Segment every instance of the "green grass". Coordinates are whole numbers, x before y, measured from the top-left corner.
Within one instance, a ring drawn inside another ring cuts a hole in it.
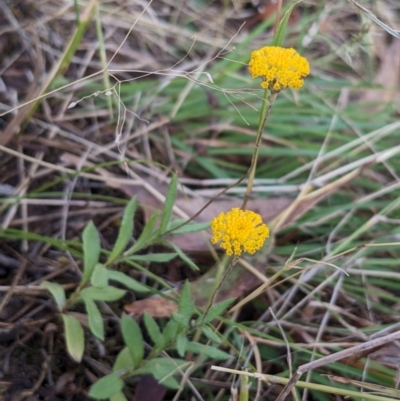
[[[366,92],[380,89],[373,82],[379,67],[356,9],[345,12],[356,19],[357,35],[350,35],[354,26],[338,25],[341,40],[330,31],[317,33],[306,46],[303,39],[324,12],[336,23],[348,2],[330,8],[304,3],[298,22],[289,26],[285,47],[294,47],[310,61],[311,75],[298,93],[288,90],[278,95],[265,128],[259,154],[256,179],[269,179],[276,190],[270,191],[256,180],[254,196],[264,201],[267,209],[269,200],[276,197],[296,198],[300,192],[293,187],[313,184],[313,190],[322,189],[359,167],[363,168],[357,177],[334,191],[274,234],[270,249],[244,259],[268,278],[281,271],[272,287],[237,313],[218,317],[218,340],[209,333],[214,326],[193,326],[181,316],[155,319],[164,336],[168,322],[180,323],[180,346],[166,344],[158,350],[146,325],[141,325],[144,358],[136,356],[140,365],[152,353],[167,361],[170,357],[194,363],[188,377],[230,383],[234,375],[208,370],[212,364],[235,369],[244,365],[252,371],[259,369],[248,336],[269,340],[259,346],[263,370],[278,377],[290,377],[286,354],[289,348],[294,372],[300,365],[341,350],[340,346],[329,348],[329,342],[361,342],[384,329],[396,330],[400,285],[397,269],[400,255],[399,230],[400,187],[397,183],[400,170],[399,123],[393,103],[366,103],[364,97]],[[84,115],[90,111],[105,111],[114,106],[113,116],[74,119],[59,127],[55,122],[56,134],[45,142],[44,160],[50,165],[38,164],[42,175],[32,176],[26,190],[0,201],[3,217],[22,201],[66,199],[103,202],[121,209],[115,216],[90,215],[70,218],[79,207],[64,206],[59,209],[67,224],[46,224],[48,209],[38,210],[29,205],[27,214],[43,215],[43,222],[2,227],[0,233],[6,251],[19,252],[20,246],[26,240],[30,252],[37,252],[30,264],[50,259],[55,249],[68,256],[81,271],[85,252],[91,247],[78,239],[92,217],[101,241],[100,263],[104,263],[115,242],[123,207],[138,188],[151,187],[154,193],[166,194],[166,190],[148,176],[169,177],[172,169],[183,182],[185,178],[213,180],[243,177],[250,164],[263,94],[257,81],[251,80],[246,67],[250,51],[267,43],[265,31],[274,21],[267,20],[234,37],[233,27],[221,33],[215,48],[211,39],[216,32],[208,32],[209,9],[217,4],[188,2],[189,12],[182,14],[178,6],[165,16],[155,13],[158,25],[144,14],[129,37],[115,69],[122,65],[127,72],[114,73],[122,82],[111,96],[106,96],[104,84],[97,76],[73,91],[73,100],[67,98],[66,90],[57,91],[58,98],[79,103],[59,117]],[[131,300],[105,302],[100,305],[101,316],[108,322],[121,323],[123,304],[171,290],[187,278],[198,287],[203,273],[191,272],[188,260],[181,256],[176,264],[148,263],[126,259],[121,254],[112,268],[145,283],[151,289],[148,294],[133,294]],[[392,387],[397,371],[385,361],[394,352],[385,347],[376,357],[334,362],[312,371],[309,382],[358,392],[358,387],[331,381],[326,374]],[[116,28],[123,39],[132,23],[132,15],[103,3],[97,16],[98,27]],[[218,388],[202,386],[194,381],[181,386],[182,394],[172,383],[167,397],[228,400],[228,390],[217,397]],[[105,373],[110,371],[124,343],[118,331],[107,326],[106,335],[115,342],[98,361]],[[205,246],[200,256],[186,252],[190,260],[204,271],[216,272],[221,261]],[[215,358],[193,351],[180,355],[186,337],[204,346],[211,339]],[[128,183],[109,185],[99,173],[99,169],[120,179],[141,178],[134,189],[123,189]],[[78,157],[79,163],[67,166],[77,173],[55,168],[64,151]],[[169,68],[182,58],[190,47],[193,33],[199,36],[187,57],[173,70],[185,70],[186,76],[176,77]],[[146,224],[135,217],[135,241],[127,237],[126,250],[134,244]],[[130,396],[138,384],[139,369],[126,383],[126,395]],[[74,296],[62,314],[73,311],[86,315],[86,309],[74,303]],[[335,395],[311,389],[314,400],[334,400]],[[50,281],[60,284],[76,283],[77,276],[56,277]],[[152,247],[168,239],[163,232],[145,242]],[[123,131],[119,148],[113,142],[118,121]],[[230,39],[229,52],[223,57],[212,58]],[[217,350],[232,354],[229,363],[218,360]],[[100,34],[101,50],[107,49],[107,40],[115,45],[114,39]],[[65,49],[64,59],[73,48],[76,58],[82,57],[75,44]],[[55,116],[59,99],[49,98],[48,102]],[[314,341],[326,344],[314,349],[299,344]],[[328,261],[351,274],[341,277],[336,268],[324,263]],[[127,55],[137,57],[131,68],[125,68]],[[245,186],[242,182],[242,191],[225,199],[243,199]],[[295,250],[293,268],[282,271]],[[35,127],[42,127],[39,114],[29,122]],[[138,79],[140,71],[163,71]],[[193,319],[201,318],[203,306],[193,311]],[[157,248],[141,249],[141,254],[160,252]],[[191,197],[178,187],[178,198]],[[189,187],[193,193],[204,188],[194,184]],[[38,159],[34,151],[17,150]],[[95,351],[85,348],[88,357],[95,358]],[[121,23],[119,27],[111,25],[110,16]],[[207,74],[193,74],[200,65]],[[71,292],[79,299],[82,287]],[[22,285],[29,285],[31,277],[25,276]],[[159,127],[151,125],[163,119],[167,121]],[[352,54],[353,58],[345,59],[342,52]],[[23,178],[17,174],[13,178],[15,183]],[[55,313],[53,320],[63,330]],[[24,156],[26,165],[35,161]],[[53,260],[56,270],[62,261]],[[22,206],[16,216],[24,217]],[[79,77],[68,76],[71,84]],[[84,382],[86,392],[92,383]],[[183,375],[175,374],[179,384]],[[224,189],[224,184],[209,187]],[[94,337],[86,326],[86,335]],[[368,67],[364,74],[359,65]],[[104,375],[95,370],[98,379]]]

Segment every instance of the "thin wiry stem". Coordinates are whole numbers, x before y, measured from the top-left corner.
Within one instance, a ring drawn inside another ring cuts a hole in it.
[[[262,134],[266,121],[270,114],[272,107],[273,103],[277,96],[277,93],[272,93],[269,95],[269,90],[265,88],[264,95],[262,105],[259,122],[255,144],[251,162],[248,173],[249,177],[248,180],[245,194],[241,208],[244,210],[250,197],[252,191],[255,175],[256,170],[259,151],[260,141],[261,143]]]
[[[200,325],[202,325],[210,309],[214,303],[217,294],[226,278],[228,274],[232,269],[233,266],[238,262],[239,258],[239,257],[235,256],[231,261],[229,265],[225,270],[222,276],[212,294],[211,298],[208,303],[202,319]]]

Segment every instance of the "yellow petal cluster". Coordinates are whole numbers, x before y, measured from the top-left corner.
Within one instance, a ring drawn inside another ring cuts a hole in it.
[[[211,221],[211,228],[213,235],[210,241],[214,244],[221,241],[220,247],[225,250],[227,255],[233,255],[240,256],[243,251],[253,254],[262,247],[265,241],[269,236],[269,230],[266,224],[264,224],[260,215],[252,211],[234,208],[226,213],[221,213]]]
[[[266,46],[252,52],[249,64],[249,72],[253,78],[262,77],[263,81],[260,85],[264,88],[268,88],[272,93],[276,93],[289,87],[297,90],[303,86],[304,79],[310,72],[310,68],[307,59],[301,56],[292,48],[284,48],[276,46]]]

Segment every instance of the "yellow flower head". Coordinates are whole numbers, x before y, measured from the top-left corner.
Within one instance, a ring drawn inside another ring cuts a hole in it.
[[[285,48],[274,46],[266,46],[252,52],[249,64],[249,72],[253,78],[260,77],[264,78],[261,84],[262,88],[268,88],[272,93],[276,93],[289,87],[297,90],[303,86],[304,79],[310,72],[310,68],[307,59],[301,56],[292,48]]]
[[[233,255],[240,256],[243,251],[253,254],[262,247],[265,241],[269,236],[269,229],[263,222],[261,216],[255,212],[238,208],[234,208],[226,213],[221,213],[211,221],[211,228],[213,235],[210,241],[214,244],[221,241],[220,247],[225,250],[227,255]]]

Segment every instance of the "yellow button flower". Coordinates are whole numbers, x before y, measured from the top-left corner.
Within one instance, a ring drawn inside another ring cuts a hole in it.
[[[221,241],[220,247],[225,250],[227,255],[233,255],[240,256],[243,251],[253,254],[262,247],[265,241],[269,236],[269,230],[266,224],[264,224],[260,215],[252,211],[235,208],[226,213],[221,213],[211,221],[211,228],[213,235],[210,241],[214,244]]]
[[[289,87],[297,90],[303,86],[304,79],[310,72],[310,68],[307,59],[301,56],[292,48],[284,48],[276,46],[266,46],[252,52],[249,64],[249,72],[253,78],[262,77],[263,81],[260,85],[264,88],[268,88],[272,93],[276,93]]]

